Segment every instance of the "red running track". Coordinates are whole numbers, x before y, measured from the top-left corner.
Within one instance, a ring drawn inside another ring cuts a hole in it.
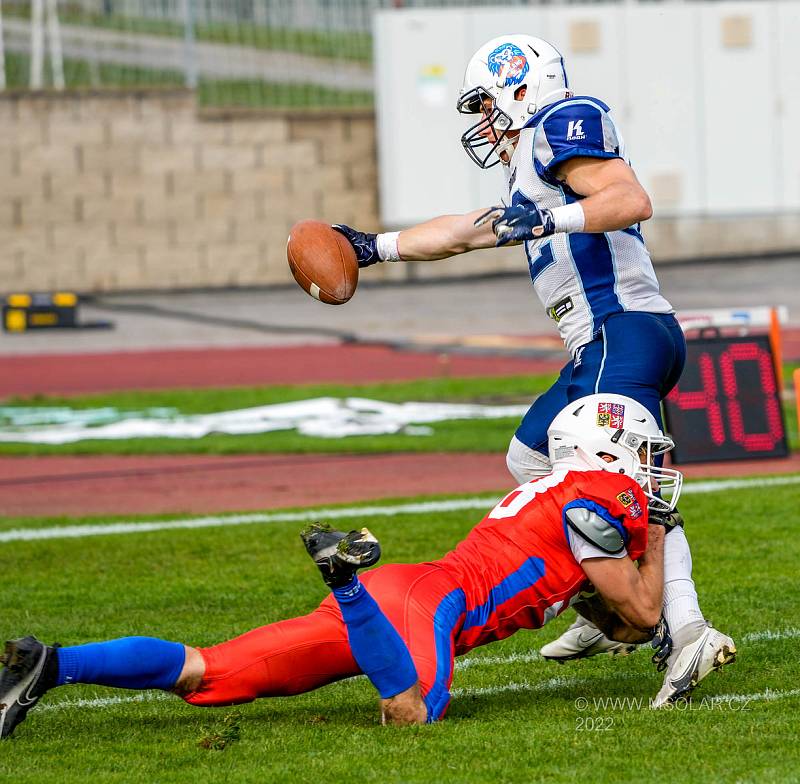
[[[204,514],[311,506],[420,495],[496,492],[499,496],[513,485],[502,454],[430,454],[322,455],[97,457],[93,456],[18,458],[0,458],[0,516],[111,516],[142,514]],[[709,477],[727,478],[757,473],[800,473],[800,454],[784,460],[715,463],[683,467],[688,478]]]
[[[363,383],[410,380],[447,376],[456,377],[522,375],[557,371],[567,360],[560,359],[442,354],[402,351],[379,345],[330,345],[289,347],[139,351],[104,353],[0,356],[0,400],[13,396],[50,395],[77,395],[126,390],[251,386],[279,384],[342,383]]]
[[[411,380],[445,376],[461,377],[520,375],[557,371],[567,360],[566,356],[546,359],[517,356],[486,356],[466,354],[399,351],[386,346],[325,344],[287,347],[229,348],[70,354],[0,355],[0,401],[13,396],[52,395],[68,396],[126,390],[248,386],[278,384],[340,383],[362,383]],[[783,330],[783,354],[786,361],[800,360],[800,328]]]

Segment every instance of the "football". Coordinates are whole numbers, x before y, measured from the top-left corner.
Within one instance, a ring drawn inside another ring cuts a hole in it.
[[[318,300],[327,304],[338,305],[346,303],[354,294],[358,281],[358,265],[355,252],[349,241],[327,223],[310,220],[305,220],[295,224],[290,233],[287,246],[287,257],[290,269],[296,281],[305,291]]]

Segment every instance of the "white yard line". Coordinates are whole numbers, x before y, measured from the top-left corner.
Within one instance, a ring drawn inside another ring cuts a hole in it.
[[[327,509],[318,509],[295,512],[260,513],[237,515],[208,516],[178,520],[75,525],[40,528],[23,528],[0,532],[0,543],[8,542],[74,538],[107,535],[117,535],[168,530],[175,530],[286,522],[308,522],[320,519],[328,521],[379,516],[387,517],[408,514],[423,514],[429,512],[444,512],[479,509],[488,511],[491,500],[486,498],[467,497],[459,499],[390,505],[380,505]],[[800,484],[800,475],[694,482],[684,485],[683,494],[703,494],[735,489],[772,487]]]
[[[792,627],[782,630],[766,630],[759,632],[747,633],[740,638],[743,643],[751,642],[772,641],[787,639],[793,639],[800,638],[800,629]]]
[[[492,687],[457,688],[452,690],[453,697],[490,695],[507,692],[542,692],[571,687],[591,682],[592,678],[567,676],[556,676],[545,680],[533,683],[528,681],[514,682]],[[59,701],[40,705],[36,711],[56,711],[75,708],[103,708],[127,704],[178,699],[169,694],[157,691],[147,691],[128,696],[119,696]],[[543,659],[537,651],[524,654],[512,654],[505,656],[479,656],[457,661],[455,667],[458,671],[478,666],[493,666],[537,662]],[[800,689],[774,690],[768,688],[761,692],[750,694],[732,694],[714,695],[708,698],[715,703],[748,703],[752,701],[771,701],[800,695]],[[783,630],[766,630],[745,634],[739,639],[743,642],[773,641],[800,637],[800,629],[790,627]]]
[[[478,656],[457,660],[454,667],[458,671],[472,668],[478,666],[490,666],[510,664],[525,664],[539,661],[544,658],[536,651],[532,651],[528,653],[519,653],[506,656]]]
[[[453,698],[476,696],[488,696],[512,692],[538,693],[556,691],[560,689],[591,683],[591,678],[556,677],[533,683],[528,681],[514,682],[492,687],[458,688],[451,690]],[[144,692],[128,697],[115,697],[72,700],[43,704],[37,707],[37,712],[87,708],[96,709],[129,704],[172,700],[178,698],[162,692]],[[715,704],[746,703],[764,701],[768,702],[800,696],[800,688],[785,690],[775,690],[767,688],[763,691],[749,694],[723,694],[710,696],[706,699]],[[642,705],[647,705],[645,700]]]
[[[75,700],[67,700],[42,704],[36,708],[37,712],[46,711],[56,711],[69,709],[90,708],[103,708],[126,704],[167,700],[179,698],[164,692],[148,691],[128,696],[119,696],[103,698],[95,698]]]
[[[469,688],[457,688],[450,691],[454,698],[465,696],[479,696],[510,692],[546,692],[575,686],[591,682],[588,678],[556,676],[539,682],[533,683],[527,681],[507,683],[500,686]]]

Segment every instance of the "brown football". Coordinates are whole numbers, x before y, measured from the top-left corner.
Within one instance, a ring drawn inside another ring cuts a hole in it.
[[[353,295],[357,286],[359,269],[354,249],[348,240],[327,223],[305,219],[295,224],[291,230],[287,246],[287,257],[290,269],[297,283],[310,295],[322,302],[334,305],[345,304]]]

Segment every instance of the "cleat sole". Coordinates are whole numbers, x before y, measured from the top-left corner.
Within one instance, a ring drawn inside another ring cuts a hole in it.
[[[715,657],[715,663],[714,670],[719,669],[726,665],[733,663],[736,659],[737,651],[734,645],[729,646],[725,644]]]
[[[4,653],[0,657],[0,662],[7,668],[12,671],[16,669],[22,662],[23,656],[19,653],[19,649],[17,645],[14,641],[7,641],[5,647]]]

